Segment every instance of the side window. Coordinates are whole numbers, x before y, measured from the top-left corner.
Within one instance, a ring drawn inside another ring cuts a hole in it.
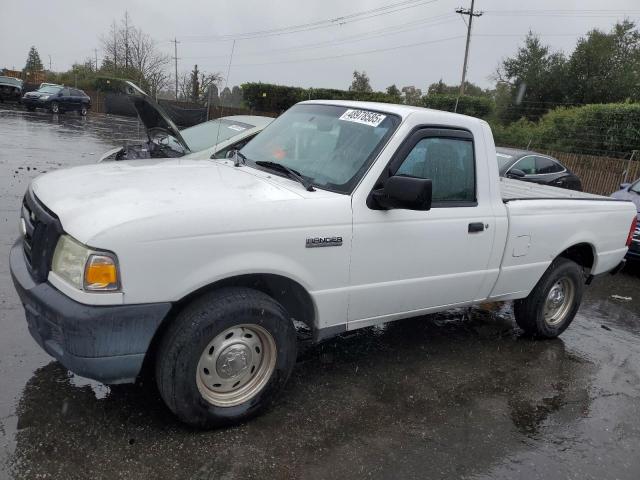
[[[81,91],[74,89],[70,89],[70,95],[75,96],[83,96],[83,93]]]
[[[433,202],[475,202],[475,164],[473,146],[471,139],[427,137],[420,140],[409,153],[397,171],[395,175],[408,175],[432,180]]]
[[[528,175],[533,175],[537,173],[536,167],[535,156],[528,156],[524,157],[514,164],[512,168],[518,169],[522,171]]]
[[[70,94],[70,89],[68,88],[63,88],[61,91],[62,96],[69,96]]]
[[[555,161],[549,158],[545,157],[536,157],[536,170],[538,174],[545,174],[556,173],[560,172],[565,169],[559,164]]]

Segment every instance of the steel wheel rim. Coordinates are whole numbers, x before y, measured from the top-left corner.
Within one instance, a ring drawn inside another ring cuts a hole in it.
[[[55,102],[52,106],[52,112],[54,113],[58,113],[59,108],[57,104]]]
[[[556,326],[564,321],[572,307],[575,294],[575,288],[573,283],[568,277],[563,277],[554,284],[549,291],[545,300],[544,309],[544,319],[547,324],[551,326]]]
[[[260,392],[268,382],[275,368],[277,350],[275,341],[272,335],[261,326],[253,324],[241,324],[226,329],[214,337],[207,345],[201,354],[197,367],[196,376],[196,383],[199,391],[205,400],[213,405],[223,407],[232,407],[248,401]]]

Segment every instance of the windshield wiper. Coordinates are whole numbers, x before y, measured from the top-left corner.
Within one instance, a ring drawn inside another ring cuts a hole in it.
[[[284,165],[276,162],[268,161],[255,161],[256,165],[272,169],[273,170],[277,170],[286,174],[290,178],[294,179],[303,185],[307,191],[315,191],[315,189],[311,183],[302,176],[299,172]]]

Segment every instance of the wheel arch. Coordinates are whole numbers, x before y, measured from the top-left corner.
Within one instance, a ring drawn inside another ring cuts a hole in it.
[[[560,252],[557,257],[565,258],[573,261],[585,269],[588,274],[593,270],[597,257],[595,247],[591,243],[585,242],[581,242],[573,245]]]
[[[304,323],[313,333],[316,328],[317,310],[316,305],[311,295],[301,284],[290,278],[282,275],[269,273],[252,273],[228,277],[204,286],[186,295],[174,304],[154,334],[146,353],[143,367],[141,373],[153,371],[153,361],[159,343],[165,331],[183,308],[194,300],[210,292],[227,287],[240,287],[251,288],[262,292],[278,301],[287,311],[292,319]]]

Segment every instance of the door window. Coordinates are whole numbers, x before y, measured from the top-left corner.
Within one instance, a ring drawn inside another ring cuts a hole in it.
[[[397,171],[395,175],[405,175],[428,179],[432,180],[433,203],[475,203],[475,163],[472,139],[428,137],[420,140],[409,153]]]
[[[70,89],[66,88],[63,88],[61,91],[62,96],[66,97],[70,95]]]
[[[559,164],[550,158],[537,156],[535,161],[537,174],[548,174],[561,172],[565,169]]]
[[[534,175],[537,173],[536,166],[536,160],[534,156],[527,156],[519,160],[511,169],[519,169],[527,175]]]

